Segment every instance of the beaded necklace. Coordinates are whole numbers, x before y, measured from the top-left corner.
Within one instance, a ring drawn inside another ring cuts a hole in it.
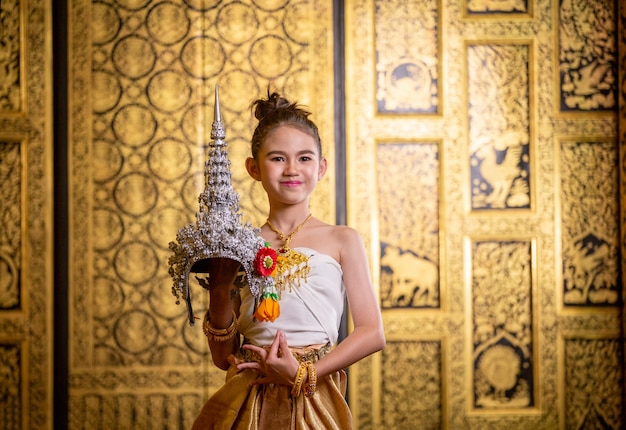
[[[309,214],[305,220],[300,224],[288,235],[286,235],[275,227],[268,218],[266,221],[270,229],[278,235],[279,239],[284,242],[282,247],[278,249],[275,280],[276,282],[276,289],[281,292],[288,287],[290,292],[294,286],[299,286],[301,282],[306,280],[310,270],[308,263],[308,257],[290,247],[290,242],[293,238],[311,218],[313,214]]]

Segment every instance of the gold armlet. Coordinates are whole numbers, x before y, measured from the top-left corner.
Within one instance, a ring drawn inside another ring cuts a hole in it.
[[[300,363],[295,378],[293,386],[290,394],[294,397],[298,397],[301,391],[304,380],[308,370],[306,363]]]
[[[229,340],[233,338],[237,332],[237,316],[233,310],[233,320],[230,326],[224,329],[217,329],[211,326],[209,322],[209,310],[205,314],[202,327],[205,334],[209,341],[224,342]]]
[[[306,386],[304,386],[304,392],[307,397],[311,397],[315,394],[317,382],[317,378],[315,366],[313,362],[309,361],[305,362],[307,366],[308,372],[308,381]]]

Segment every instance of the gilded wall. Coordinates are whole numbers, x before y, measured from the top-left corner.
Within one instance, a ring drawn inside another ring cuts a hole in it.
[[[617,3],[613,1],[539,1],[441,0],[417,1],[372,0],[346,2],[346,80],[348,222],[365,235],[371,258],[375,284],[379,290],[388,343],[384,351],[351,368],[350,393],[358,429],[391,428],[395,429],[622,428],[626,423],[623,416],[624,364],[621,334],[624,288],[619,272],[623,242],[620,238],[620,149],[617,117],[618,97]]]
[[[38,1],[7,0],[0,3],[0,429],[50,428],[52,421],[52,403],[53,327],[52,312],[53,302],[52,231],[53,227],[52,168],[52,142],[51,77],[50,46],[43,42],[50,31],[50,11],[48,2]]]

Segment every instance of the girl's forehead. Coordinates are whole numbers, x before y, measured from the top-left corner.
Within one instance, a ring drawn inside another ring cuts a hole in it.
[[[312,147],[316,147],[315,139],[309,134],[295,127],[284,125],[276,128],[269,133],[264,140],[264,144],[272,145],[275,144],[284,144],[296,146],[304,146],[311,145]]]

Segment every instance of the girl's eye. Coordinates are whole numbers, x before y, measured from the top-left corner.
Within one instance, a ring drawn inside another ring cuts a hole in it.
[[[302,156],[304,157],[301,157],[301,161],[310,161],[311,159],[311,157],[306,156]]]
[[[284,161],[284,158],[283,157],[275,156],[277,157],[272,157],[271,160],[274,161]]]

